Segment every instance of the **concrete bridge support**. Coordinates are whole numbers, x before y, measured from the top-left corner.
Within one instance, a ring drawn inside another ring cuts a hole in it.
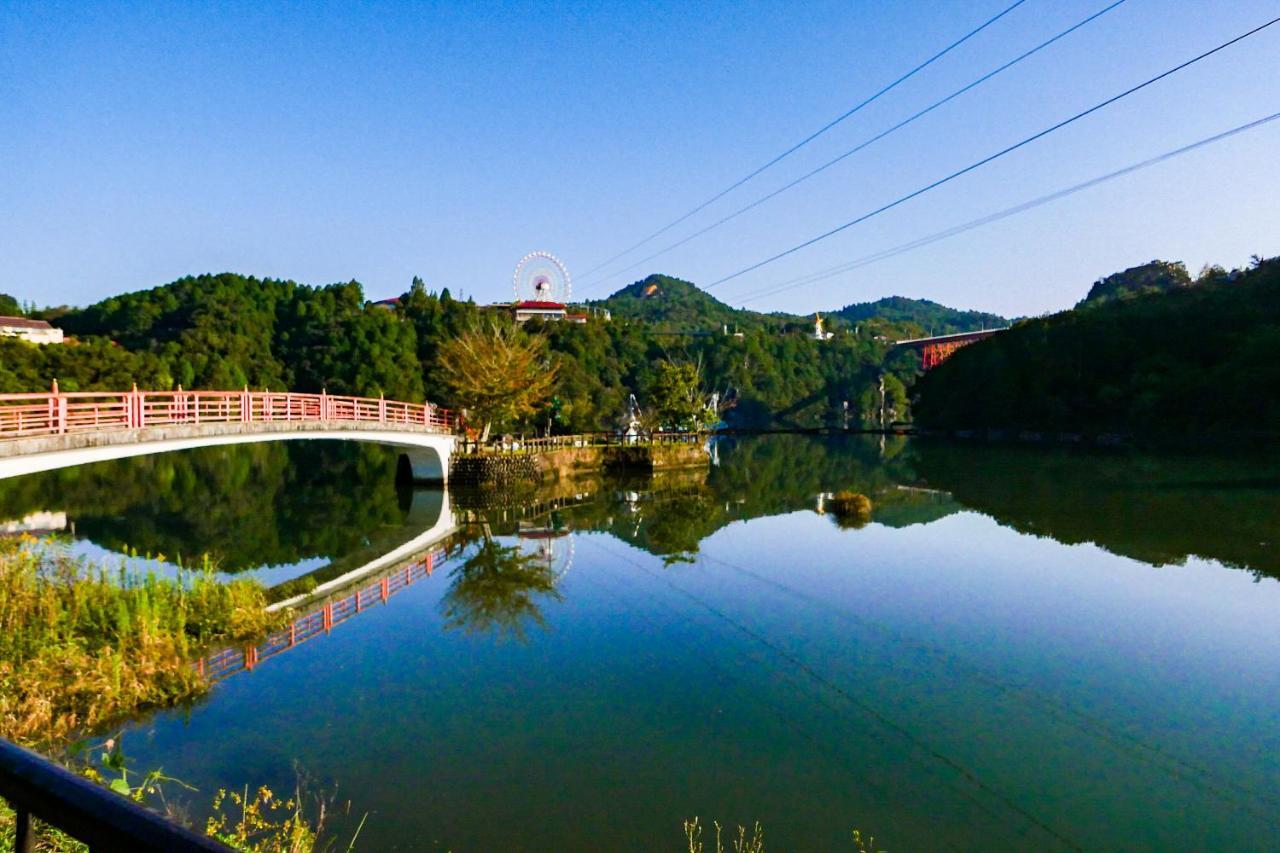
[[[450,448],[420,447],[406,447],[399,457],[396,476],[397,484],[413,485],[434,484],[447,484],[450,465]]]

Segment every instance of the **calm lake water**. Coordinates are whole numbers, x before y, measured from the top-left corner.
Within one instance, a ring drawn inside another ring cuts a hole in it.
[[[332,630],[220,682],[205,702],[136,722],[123,737],[135,767],[156,767],[199,788],[194,812],[219,788],[263,784],[291,790],[297,763],[352,801],[353,814],[338,825],[345,839],[366,812],[360,850],[684,850],[682,820],[763,823],[769,850],[846,850],[851,828],[872,832],[887,850],[1277,850],[1280,837],[1280,461],[1273,455],[1160,455],[775,436],[719,442],[710,470],[625,482],[603,479],[521,495],[396,492],[393,455],[378,448],[313,443],[226,448],[121,461],[0,483],[0,518],[65,529],[83,552],[174,556],[210,552],[227,574],[250,572],[275,586],[337,575],[412,539],[450,511],[461,528],[434,573]],[[845,529],[833,522],[825,496],[845,489],[868,495],[874,506],[869,524]]]

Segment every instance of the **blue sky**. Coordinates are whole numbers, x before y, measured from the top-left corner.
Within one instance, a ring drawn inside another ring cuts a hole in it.
[[[509,299],[511,269],[531,249],[552,250],[576,273],[575,297],[600,297],[649,271],[664,272],[706,284],[926,184],[1278,15],[1280,3],[1132,0],[985,85],[792,191],[625,276],[582,274],[749,172],[1012,2],[616,3],[109,4],[8,2],[0,11],[0,290],[41,303],[83,303],[194,273],[229,270],[314,283],[359,279],[372,299],[400,293],[414,275],[485,301]],[[895,293],[1010,314],[1031,314],[1069,306],[1100,276],[1154,258],[1242,265],[1251,254],[1280,255],[1280,121],[1258,130],[1038,210],[822,282],[753,300],[749,308],[812,311]],[[1280,24],[1255,37],[971,175],[802,252],[711,291],[725,301],[952,226],[1280,110]],[[662,247],[832,157],[1108,4],[1109,0],[1029,0],[978,36],[782,163],[609,270]]]

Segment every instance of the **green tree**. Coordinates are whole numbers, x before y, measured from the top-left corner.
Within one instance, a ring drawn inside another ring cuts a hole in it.
[[[665,361],[658,365],[654,376],[646,392],[647,416],[653,419],[655,426],[662,429],[695,430],[705,427],[708,417],[701,387],[699,366],[691,363],[676,363]]]
[[[545,338],[528,334],[511,324],[492,320],[477,325],[446,341],[439,348],[437,366],[451,401],[482,426],[481,440],[487,440],[492,426],[503,428],[515,425],[520,419],[533,416],[550,396],[555,385],[557,368],[549,361]]]
[[[1010,330],[965,347],[919,379],[914,388],[916,422],[929,428],[1102,432],[1185,435],[1212,432],[1280,432],[1280,261],[1275,258],[1192,286],[1184,283],[1180,264],[1148,265],[1136,279],[1133,269],[1107,278],[1094,286],[1095,297],[1070,311],[1018,323]],[[1125,285],[1106,299],[1096,296],[1103,283]]]

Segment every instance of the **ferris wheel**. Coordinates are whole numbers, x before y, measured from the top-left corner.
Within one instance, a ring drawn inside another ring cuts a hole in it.
[[[550,302],[564,304],[568,302],[571,294],[571,280],[567,268],[558,258],[548,252],[536,251],[527,255],[518,262],[513,278],[515,297],[517,301],[527,301]]]
[[[575,551],[574,538],[569,530],[550,527],[522,526],[518,532],[518,546],[522,554],[532,557],[547,567],[553,581],[557,581],[567,574],[573,563]]]

